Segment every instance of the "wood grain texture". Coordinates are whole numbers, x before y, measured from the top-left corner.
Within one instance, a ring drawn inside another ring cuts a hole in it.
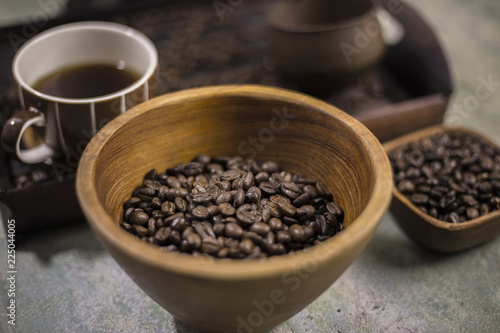
[[[500,211],[498,210],[466,222],[456,224],[439,220],[424,213],[420,210],[405,196],[393,186],[393,193],[394,199],[391,204],[390,209],[396,220],[407,235],[418,243],[432,250],[440,252],[455,252],[465,250],[490,240],[494,238],[500,234]],[[475,131],[469,129],[440,125],[425,128],[409,134],[384,144],[384,148],[388,154],[393,150],[412,142],[444,132],[461,132],[475,135],[494,146],[497,146],[492,141]]]
[[[272,313],[252,328],[255,332],[268,330],[297,313],[324,292],[342,273],[363,249],[373,234],[391,199],[392,176],[388,160],[380,143],[361,123],[331,105],[304,95],[268,86],[219,86],[189,90],[161,96],[138,106],[115,119],[98,133],[87,147],[81,159],[76,182],[77,196],[89,223],[113,257],[141,288],[158,303],[177,318],[204,331],[217,332],[235,332],[239,318],[246,319],[257,310],[254,303],[272,299],[272,292],[280,293],[282,303],[274,303]],[[151,168],[163,169],[189,160],[198,154],[251,156],[255,150],[257,158],[275,160],[285,169],[294,172],[300,171],[324,182],[345,210],[347,227],[343,232],[321,244],[297,253],[260,260],[243,261],[196,258],[186,254],[161,252],[156,247],[137,240],[119,227],[122,205]],[[307,278],[299,278],[296,270],[305,270]],[[250,144],[256,137],[260,146]]]

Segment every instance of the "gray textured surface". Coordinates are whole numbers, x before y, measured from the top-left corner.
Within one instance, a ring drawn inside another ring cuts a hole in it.
[[[427,251],[414,244],[397,227],[391,214],[387,212],[374,237],[365,250],[332,287],[307,308],[283,324],[273,329],[272,333],[311,332],[498,332],[500,328],[500,238],[465,252],[452,255],[438,255]],[[83,224],[45,233],[18,243],[17,256],[17,332],[196,332],[179,322],[153,302],[139,289],[102,248],[87,226]],[[448,0],[442,1],[420,0],[411,2],[436,31],[448,56],[455,81],[455,91],[447,115],[447,121],[477,129],[500,142],[500,86],[496,86],[490,96],[471,111],[461,112],[459,107],[475,90],[481,77],[500,83],[500,37],[500,3],[496,0],[482,0],[473,2],[462,0]],[[0,332],[6,332],[14,327],[5,325],[5,302],[6,242],[5,231],[0,228]]]

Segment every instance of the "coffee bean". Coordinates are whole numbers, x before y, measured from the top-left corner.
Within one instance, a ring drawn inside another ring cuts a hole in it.
[[[242,188],[238,188],[240,189],[237,189],[233,199],[233,205],[236,209],[237,208],[244,204],[245,200],[245,192]]]
[[[289,232],[293,241],[299,243],[303,242],[305,239],[305,235],[303,227],[297,224],[294,224],[289,227]]]
[[[310,178],[305,175],[301,174],[295,174],[292,179],[293,182],[300,184],[315,185],[316,181],[315,180]]]
[[[202,239],[201,250],[206,253],[211,254],[216,254],[221,250],[222,246],[218,240],[214,238],[210,237],[209,237]]]
[[[180,197],[176,197],[174,200],[175,209],[180,212],[186,212],[188,204],[187,203],[184,199]]]
[[[268,233],[270,232],[270,228],[268,224],[261,222],[255,222],[250,226],[249,231],[254,232],[259,235],[264,236]]]
[[[141,225],[133,225],[133,228],[135,232],[139,237],[143,237],[148,235],[149,234],[149,230]]]
[[[143,184],[146,188],[150,188],[151,189],[155,192],[152,193],[156,193],[161,187],[161,183],[159,181],[151,179],[145,179],[143,183]]]
[[[236,212],[236,216],[237,220],[245,225],[250,225],[256,222],[258,222],[262,220],[262,218],[260,214],[257,210],[243,209],[239,209],[241,208],[245,206],[246,205],[242,205]]]
[[[449,215],[449,218],[451,222],[455,223],[459,223],[460,221],[459,215],[455,212],[451,212]]]
[[[332,196],[331,194],[328,190],[323,182],[319,181],[317,181],[315,187],[318,193],[318,195],[324,198],[332,200]]]
[[[304,205],[302,206],[296,210],[297,216],[300,221],[305,221],[310,219],[315,215],[316,211],[316,210],[313,206],[309,205]]]
[[[244,254],[249,255],[253,250],[255,245],[254,244],[249,238],[245,238],[240,242],[239,246],[239,250]]]
[[[290,243],[292,240],[292,238],[289,231],[281,230],[276,233],[276,241],[280,243],[285,244]]]
[[[279,201],[277,204],[281,210],[281,211],[283,215],[288,217],[292,217],[296,214],[297,210],[295,206],[294,206],[290,203],[283,201]]]
[[[155,234],[155,238],[157,239],[158,243],[162,245],[166,245],[170,235],[171,229],[166,227],[161,227],[163,228],[158,229],[156,233]]]
[[[145,176],[145,179],[149,179],[154,180],[156,177],[158,173],[158,170],[155,168],[151,169]]]
[[[142,211],[135,211],[131,213],[128,220],[131,224],[137,225],[146,226],[149,219],[149,215]]]
[[[175,204],[169,201],[164,201],[161,207],[161,211],[167,216],[170,216],[176,213],[176,208]]]
[[[226,217],[232,216],[235,214],[236,210],[231,204],[226,202],[219,205],[219,208],[222,215]]]
[[[269,182],[264,181],[259,183],[259,188],[263,194],[264,193],[266,195],[272,195],[276,193],[276,188]]]
[[[251,203],[255,203],[261,200],[261,190],[257,187],[253,186],[249,188],[246,194],[246,201],[250,202]]]
[[[274,195],[270,196],[269,200],[274,203],[278,204],[280,202],[284,202],[289,203],[291,202],[290,199],[279,194]]]
[[[429,199],[428,195],[420,193],[414,193],[410,198],[411,201],[415,204],[420,205],[427,204],[429,200]]]
[[[337,219],[338,222],[343,223],[345,216],[344,212],[341,206],[336,203],[332,201],[333,202],[328,202],[325,206],[328,211],[334,214]]]
[[[282,193],[292,200],[296,199],[301,193],[301,191],[299,187],[294,183],[290,182],[286,182],[281,184],[280,189]]]
[[[282,229],[283,225],[282,221],[279,219],[275,217],[273,218],[271,218],[268,223],[269,226],[272,231],[277,231]]]
[[[168,176],[167,179],[167,183],[168,187],[174,187],[172,188],[180,187],[182,186],[180,180],[179,182],[179,178],[172,176]]]
[[[191,212],[196,219],[200,220],[204,220],[208,218],[209,214],[209,210],[204,206],[196,206]]]
[[[311,194],[308,192],[304,192],[306,193],[303,193],[295,199],[294,198],[293,204],[294,206],[299,207],[305,205],[309,202],[311,198]]]
[[[225,229],[224,231],[226,236],[229,237],[237,239],[240,239],[242,236],[244,232],[243,228],[237,224],[235,223],[228,223],[225,225]]]
[[[270,161],[265,161],[261,166],[262,170],[269,173],[274,173],[279,171],[279,166],[276,162]]]
[[[233,158],[221,157],[210,158],[205,155],[200,155],[187,164],[181,163],[161,174],[152,172],[142,185],[134,190],[131,198],[123,204],[124,211],[121,225],[123,229],[132,233],[149,243],[158,245],[163,250],[190,253],[195,256],[209,255],[220,258],[251,259],[297,251],[327,239],[344,228],[338,220],[344,214],[341,207],[330,201],[333,197],[323,184],[304,175],[281,171],[275,162],[258,162],[237,157]],[[464,206],[462,214],[466,215]]]

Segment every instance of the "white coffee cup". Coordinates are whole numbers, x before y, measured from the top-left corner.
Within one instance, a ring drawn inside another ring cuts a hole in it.
[[[20,103],[23,110],[13,115],[4,126],[2,133],[2,145],[6,150],[16,154],[19,159],[26,163],[40,163],[48,158],[59,159],[70,156],[74,159],[80,156],[91,137],[109,121],[130,108],[151,98],[158,83],[158,53],[152,41],[140,32],[124,25],[108,22],[87,21],[58,26],[39,34],[22,46],[15,56],[12,66],[13,76],[18,85]],[[34,89],[33,85],[46,76],[66,68],[88,64],[107,64],[125,68],[138,75],[138,79],[127,87],[109,94],[87,98],[68,98],[49,95]],[[36,147],[24,148],[21,140],[29,128],[33,128],[40,138]]]

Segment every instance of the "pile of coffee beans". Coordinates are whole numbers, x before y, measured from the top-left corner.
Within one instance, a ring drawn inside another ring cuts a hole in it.
[[[423,212],[439,220],[456,223],[464,222],[500,209],[500,148],[494,146],[475,135],[457,130],[442,132],[391,151],[389,157],[394,171],[395,187]]]
[[[147,173],[142,185],[138,187],[124,204],[122,227],[147,242],[155,244],[168,251],[178,251],[195,255],[208,255],[220,258],[258,258],[284,254],[306,248],[323,241],[343,230],[344,210],[333,201],[333,196],[321,181],[313,180],[302,174],[294,174],[284,171],[273,161],[259,161],[237,157],[211,157],[202,155],[185,164],[180,164],[161,173],[154,169]]]

